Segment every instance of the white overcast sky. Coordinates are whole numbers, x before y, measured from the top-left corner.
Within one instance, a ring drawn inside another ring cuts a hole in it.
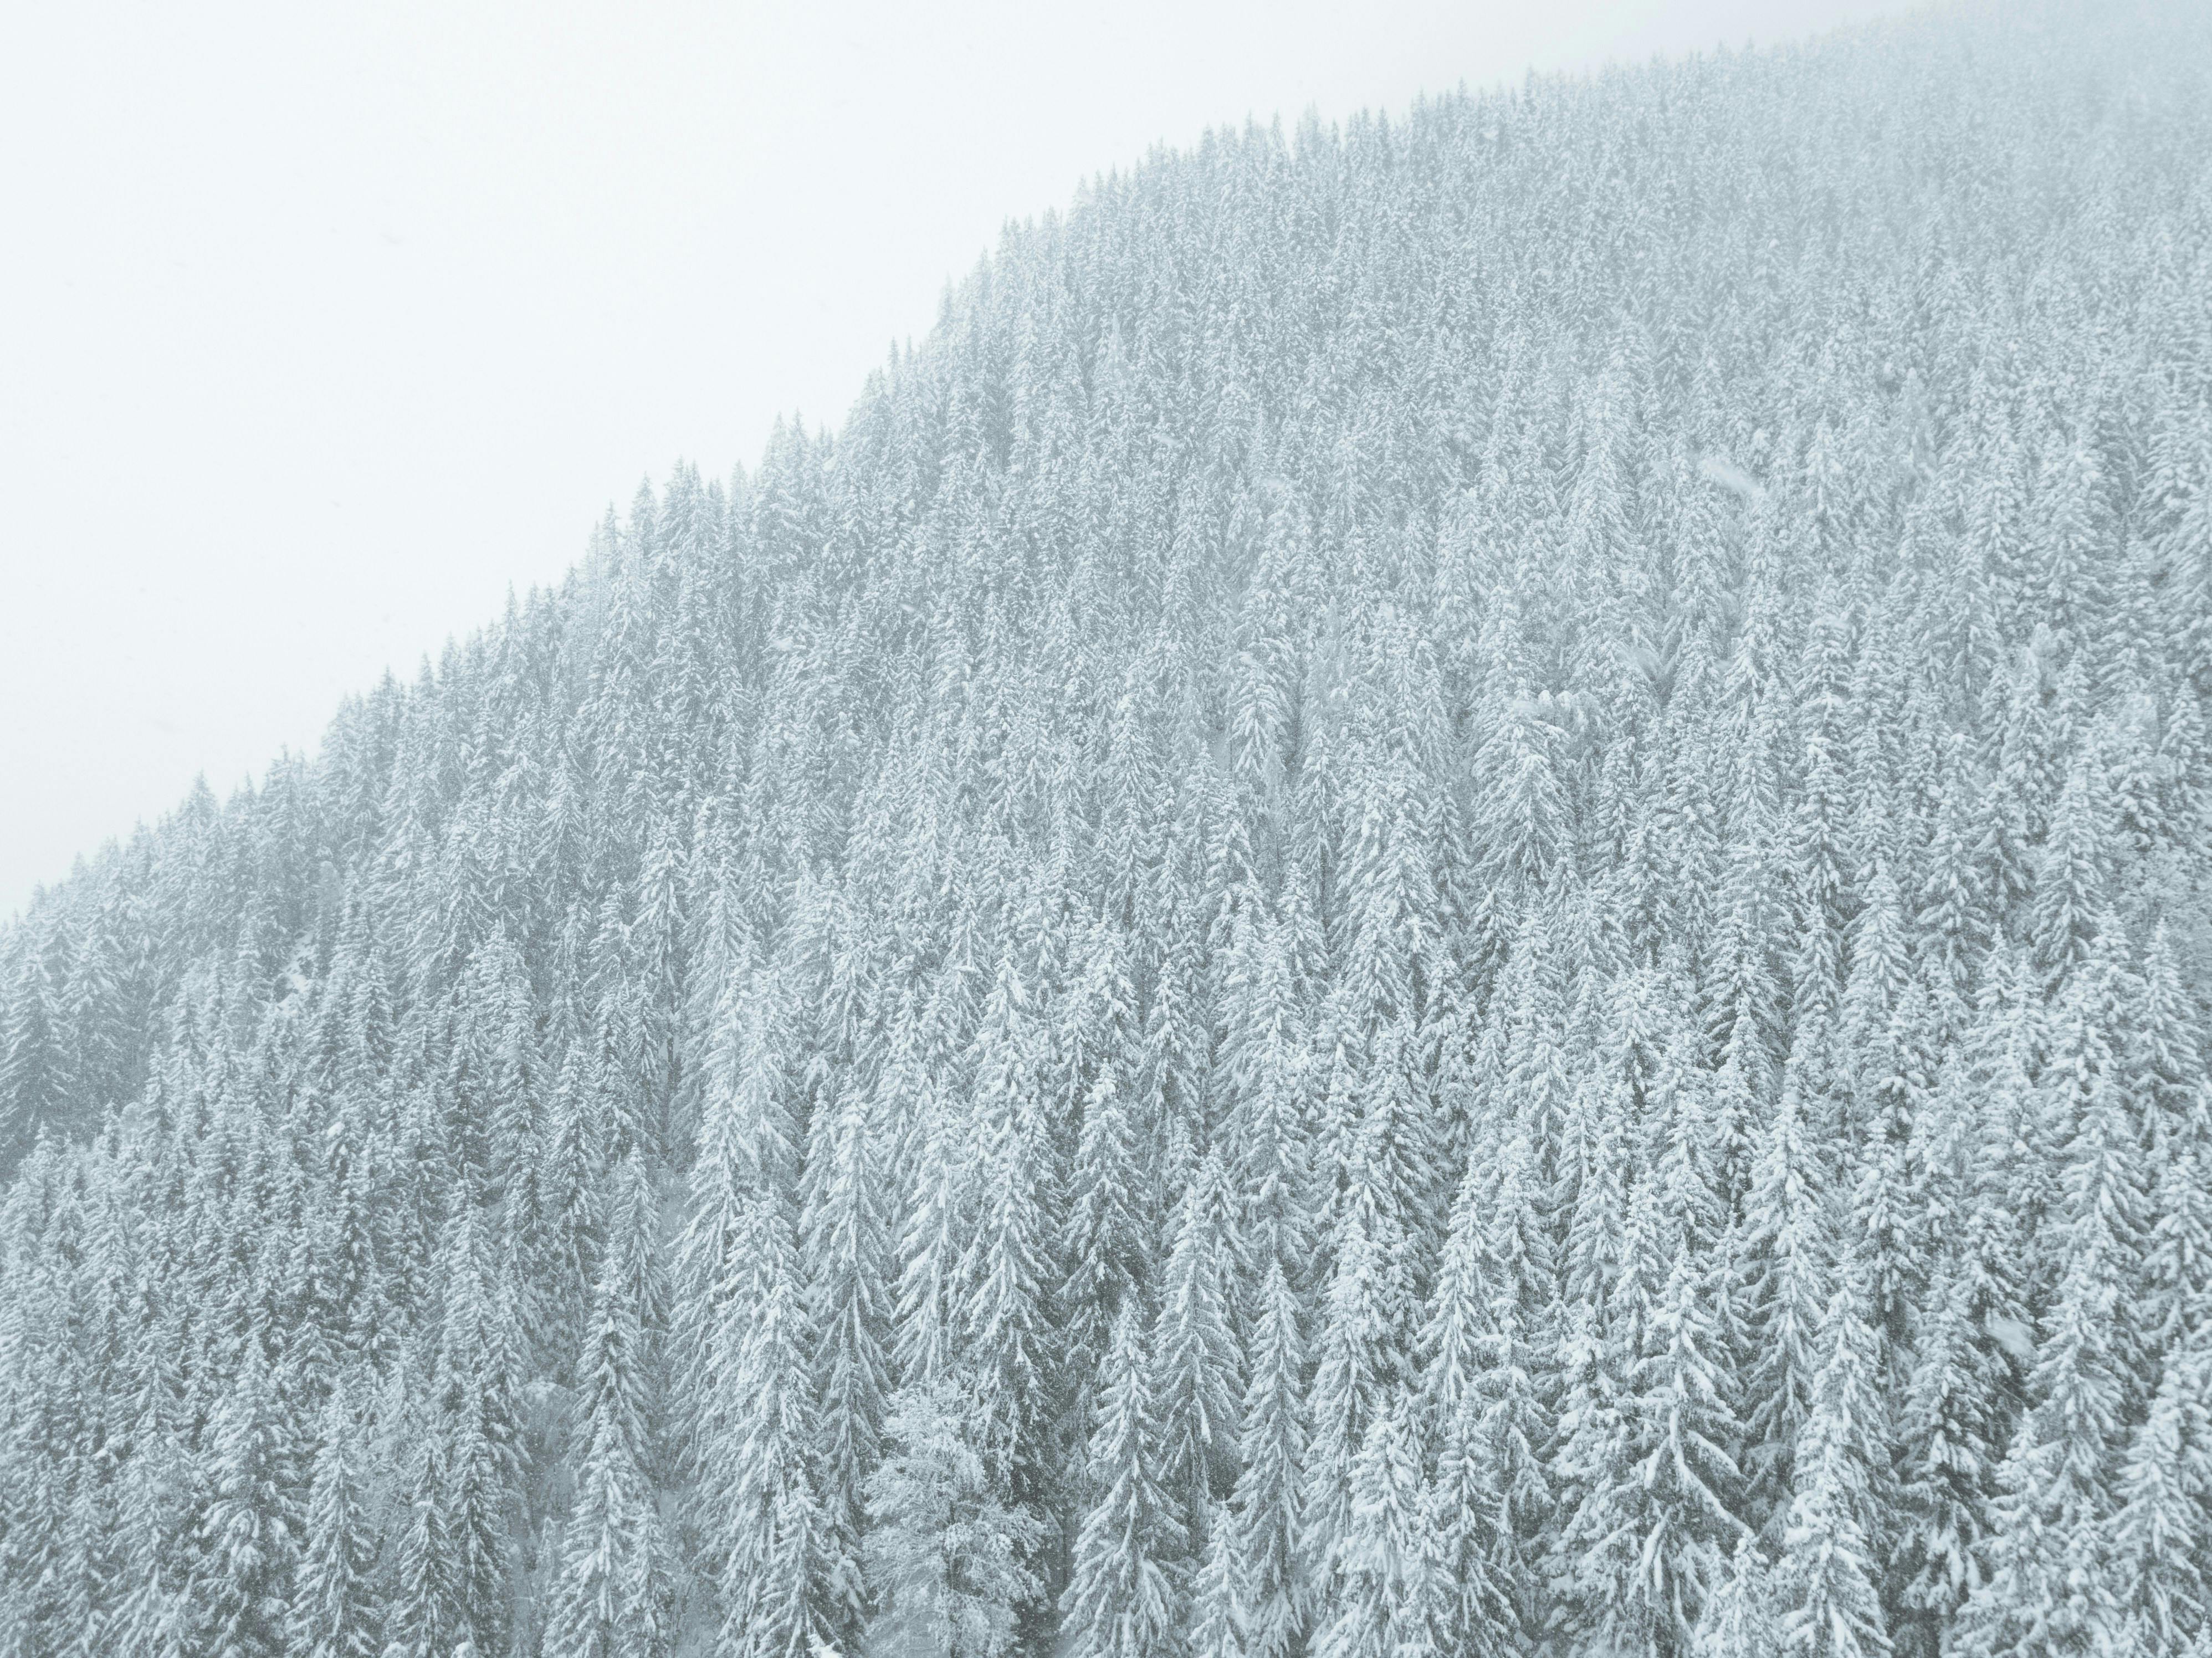
[[[573,0],[292,0],[67,1],[6,7],[0,33],[0,920],[83,853],[173,805],[198,773],[224,796],[281,749],[313,749],[340,698],[495,616],[507,591],[557,579],[601,513],[681,457],[717,473],[756,459],[779,411],[836,422],[891,341],[926,332],[947,278],[970,267],[1006,219],[1066,203],[1081,179],[1247,117],[1402,107],[1418,91],[1802,33],[1900,9],[1882,0],[1125,0],[1109,8],[1007,0],[951,3],[574,3]]]

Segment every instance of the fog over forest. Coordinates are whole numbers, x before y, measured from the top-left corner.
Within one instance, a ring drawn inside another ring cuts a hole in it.
[[[781,428],[756,467],[714,479],[682,468],[600,526],[581,564],[426,667],[349,701],[321,745],[226,802],[202,789],[0,929],[0,1658],[2207,1658],[2212,1626],[2212,12],[2191,4],[1956,3],[1820,39],[1432,99],[1390,112],[1212,133],[1015,225],[835,428]]]

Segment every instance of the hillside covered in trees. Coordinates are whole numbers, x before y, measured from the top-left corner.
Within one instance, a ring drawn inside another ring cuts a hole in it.
[[[562,585],[342,710],[322,747],[224,804],[203,793],[43,895],[0,940],[0,1654],[431,1658],[1878,1658],[2212,1652],[2212,31],[2198,7],[1946,9],[1821,42],[1438,98],[1391,117],[1212,134],[1016,227],[832,434],[784,429],[753,471],[642,491]]]

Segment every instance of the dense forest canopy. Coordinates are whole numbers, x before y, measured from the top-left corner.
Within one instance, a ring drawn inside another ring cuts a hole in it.
[[[343,709],[322,747],[222,805],[204,792],[38,898],[0,945],[0,1654],[1059,1658],[2205,1654],[2212,1570],[2212,26],[2197,6],[2009,5],[1941,10],[1820,42],[1437,98],[1392,116],[1212,134],[1017,226],[832,434],[781,429],[754,471],[645,489],[561,586]]]

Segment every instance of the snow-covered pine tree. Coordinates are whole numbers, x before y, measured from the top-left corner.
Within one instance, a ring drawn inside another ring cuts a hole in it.
[[[1188,1546],[1182,1521],[1157,1471],[1158,1431],[1140,1309],[1126,1306],[1108,1354],[1097,1397],[1086,1469],[1089,1498],[1074,1548],[1072,1576],[1062,1600],[1067,1635],[1080,1658],[1155,1658],[1171,1650],[1181,1623],[1179,1586],[1168,1570]]]

